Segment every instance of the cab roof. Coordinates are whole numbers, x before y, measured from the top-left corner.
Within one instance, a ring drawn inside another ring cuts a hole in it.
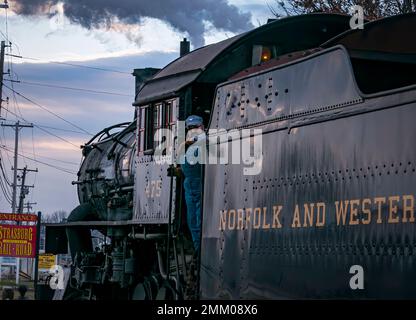
[[[269,44],[278,44],[281,49],[280,54],[316,47],[337,35],[349,29],[350,16],[338,14],[321,14],[309,14],[278,19],[247,32],[219,42],[199,48],[175,60],[162,69],[151,79],[146,82],[138,93],[134,105],[142,105],[176,96],[180,91],[195,82],[206,82],[218,84],[237,72],[252,65],[246,55],[251,54],[252,46],[258,42]],[[224,58],[228,56],[228,61]]]

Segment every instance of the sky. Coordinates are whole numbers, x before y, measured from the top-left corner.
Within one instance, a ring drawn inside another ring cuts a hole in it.
[[[0,28],[2,40],[10,41],[13,45],[5,52],[25,58],[6,56],[5,71],[11,74],[5,76],[3,95],[4,100],[0,116],[6,119],[3,123],[9,124],[22,119],[34,124],[35,128],[21,128],[20,133],[18,168],[38,169],[38,173],[28,172],[26,184],[33,185],[25,201],[36,202],[31,211],[47,214],[62,210],[69,212],[78,205],[76,187],[71,184],[75,179],[82,158],[79,146],[88,141],[91,136],[107,126],[133,120],[134,79],[131,73],[134,68],[152,67],[161,68],[178,57],[179,43],[184,37],[191,39],[191,49],[217,42],[266,23],[267,19],[272,17],[268,5],[275,0],[155,0],[151,1],[133,0],[30,0],[9,0],[9,10],[0,9]],[[8,180],[12,180],[14,133],[11,127],[0,127],[0,147],[2,163]],[[0,212],[11,212],[10,205],[0,191]],[[107,94],[40,86],[38,84],[59,86],[106,92]],[[107,71],[88,68],[81,68],[55,62],[77,64],[111,70]],[[107,7],[106,11],[101,12],[100,7]]]

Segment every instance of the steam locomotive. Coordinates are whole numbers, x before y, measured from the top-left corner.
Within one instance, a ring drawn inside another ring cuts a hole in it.
[[[415,230],[416,156],[416,45],[413,34],[416,29],[416,16],[412,14],[397,16],[368,23],[361,29],[350,30],[350,17],[331,14],[311,14],[275,20],[251,31],[188,53],[189,43],[182,42],[181,57],[161,69],[136,69],[135,121],[104,129],[82,147],[84,158],[76,182],[80,204],[71,213],[66,223],[46,225],[46,252],[65,253],[69,249],[73,262],[60,297],[66,299],[189,299],[372,298],[416,298],[416,234]],[[255,140],[260,141],[260,151],[252,162],[230,160],[226,163],[208,163],[203,166],[203,195],[201,256],[196,265],[192,259],[192,244],[186,224],[186,212],[181,178],[167,174],[174,161],[173,150],[179,146],[176,138],[170,140],[171,161],[163,163],[154,159],[158,144],[158,129],[169,129],[178,135],[180,121],[192,114],[202,115],[208,126],[208,143],[227,155],[232,146],[252,148]],[[98,230],[104,237],[103,243],[94,249],[90,230]],[[353,270],[360,270],[361,281],[355,282]],[[217,137],[219,129],[226,138]]]

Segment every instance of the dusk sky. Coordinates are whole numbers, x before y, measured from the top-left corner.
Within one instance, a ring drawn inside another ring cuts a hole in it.
[[[39,127],[21,129],[19,153],[27,158],[19,157],[19,169],[26,165],[31,169],[39,168],[39,173],[29,173],[27,184],[35,184],[26,201],[37,202],[33,209],[48,214],[60,210],[71,211],[78,204],[76,188],[70,184],[75,178],[81,159],[80,145],[88,141],[90,136],[79,128],[93,134],[110,125],[133,120],[134,79],[131,74],[134,68],[153,67],[161,68],[178,57],[179,42],[184,36],[192,40],[193,48],[222,40],[265,23],[272,15],[267,4],[275,4],[273,0],[201,0],[196,1],[178,0],[156,0],[152,1],[132,0],[111,1],[107,0],[10,0],[6,24],[6,10],[0,9],[0,26],[2,41],[7,37],[14,44],[6,53],[31,58],[27,59],[6,56],[5,72],[10,69],[10,76],[5,75],[3,99],[9,98],[9,102],[2,105],[11,112],[1,109],[1,117],[6,118],[5,123],[15,123],[16,115]],[[0,148],[2,160],[8,179],[12,180],[12,173],[14,133],[12,129],[2,127],[0,131]],[[107,92],[116,94],[102,94],[38,86],[33,83],[47,84]],[[120,71],[112,72],[63,65],[50,62],[66,62]],[[11,91],[12,87],[17,92],[75,125],[71,125]],[[11,212],[10,205],[0,191],[0,212]],[[60,137],[60,139],[41,130],[39,126]],[[44,162],[54,167],[30,160],[29,158]],[[7,80],[20,80],[22,83],[13,83]],[[105,6],[107,10],[96,10]]]

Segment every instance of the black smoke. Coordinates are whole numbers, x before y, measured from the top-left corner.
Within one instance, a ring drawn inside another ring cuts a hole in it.
[[[227,0],[14,0],[13,10],[18,14],[31,16],[38,15],[46,15],[50,17],[55,15],[51,8],[62,2],[65,15],[70,21],[88,29],[97,28],[110,28],[115,21],[128,25],[134,25],[140,23],[143,17],[156,18],[164,21],[180,32],[188,32],[194,46],[198,47],[204,44],[203,34],[206,30],[206,23],[210,23],[214,27],[221,30],[233,32],[241,32],[252,28],[251,15],[246,13],[241,13],[236,6],[228,4]]]

